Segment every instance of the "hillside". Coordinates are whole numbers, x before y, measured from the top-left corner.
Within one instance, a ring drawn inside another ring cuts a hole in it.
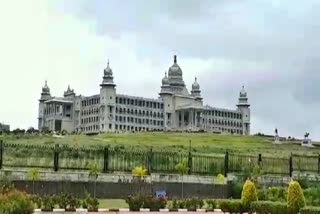
[[[57,143],[60,144],[66,144],[77,147],[86,147],[105,146],[109,145],[114,147],[118,147],[124,149],[150,149],[151,147],[155,150],[182,151],[189,151],[189,141],[191,141],[192,151],[196,153],[208,154],[212,153],[221,154],[227,150],[233,152],[249,154],[257,154],[259,153],[270,156],[286,156],[291,154],[289,153],[302,154],[318,154],[320,151],[320,147],[310,148],[301,147],[298,142],[286,142],[281,145],[272,145],[273,139],[269,137],[253,136],[246,136],[224,135],[204,133],[131,133],[111,134],[107,133],[93,136],[79,135],[72,135],[59,137],[49,136],[34,136],[30,135],[16,136],[0,136],[0,139],[4,140],[7,143],[53,145]]]

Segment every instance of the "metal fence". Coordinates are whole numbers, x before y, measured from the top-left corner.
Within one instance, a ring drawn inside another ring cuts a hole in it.
[[[264,174],[275,174],[288,175],[292,176],[293,171],[317,173],[320,174],[320,155],[310,156],[304,156],[293,154],[288,157],[264,157],[260,154],[255,155],[257,156],[229,153],[212,155],[194,154],[191,151],[187,152],[176,152],[145,150],[122,150],[115,148],[77,148],[64,145],[57,145],[53,146],[47,145],[35,145],[15,144],[5,143],[0,140],[0,169],[4,167],[18,167],[41,168],[52,169],[56,171],[61,170],[89,170],[89,164],[96,163],[101,170],[106,173],[111,172],[131,172],[134,167],[141,166],[147,169],[149,173],[153,172],[160,173],[177,173],[175,167],[178,163],[185,162],[189,169],[187,174],[193,174],[212,175],[232,173],[244,173],[253,172],[255,167],[258,166]]]

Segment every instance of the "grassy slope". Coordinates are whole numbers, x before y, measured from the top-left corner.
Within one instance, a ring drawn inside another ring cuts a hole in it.
[[[95,136],[76,135],[59,138],[48,136],[22,136],[18,140],[16,136],[0,136],[0,139],[4,139],[6,142],[26,144],[42,144],[52,145],[56,143],[63,144],[67,144],[78,147],[79,146],[103,146],[107,145],[124,147],[130,149],[148,149],[151,147],[156,150],[187,151],[189,147],[189,140],[191,140],[193,152],[202,153],[223,153],[227,150],[242,153],[256,154],[261,153],[265,155],[272,155],[287,156],[292,152],[294,153],[307,154],[318,154],[320,150],[319,148],[306,148],[299,145],[292,144],[274,145],[272,143],[273,139],[271,138],[252,136],[242,136],[222,135],[203,133],[192,134],[190,133],[138,133],[128,134],[124,133],[122,134],[102,134]]]

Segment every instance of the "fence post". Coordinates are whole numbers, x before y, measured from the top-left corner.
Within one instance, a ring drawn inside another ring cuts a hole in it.
[[[263,155],[259,154],[258,159],[258,166],[261,167],[262,160],[262,156]]]
[[[106,173],[108,172],[108,167],[109,153],[109,149],[110,148],[106,147],[104,149],[104,165],[103,172]]]
[[[318,156],[318,174],[320,174],[320,153]]]
[[[293,169],[293,161],[292,152],[289,159],[289,176],[292,177]]]
[[[227,150],[225,154],[224,169],[224,175],[226,178],[229,170],[229,154]]]
[[[188,162],[188,175],[191,175],[192,173],[192,160],[191,145],[191,139],[189,142],[189,147]]]
[[[0,140],[0,169],[2,169],[3,161],[3,140]]]
[[[148,169],[148,173],[151,174],[153,169],[152,161],[153,157],[152,159],[153,152],[152,148],[151,148],[147,155],[147,162],[148,160],[147,165]]]
[[[54,153],[54,171],[57,172],[59,167],[59,144],[55,144]]]

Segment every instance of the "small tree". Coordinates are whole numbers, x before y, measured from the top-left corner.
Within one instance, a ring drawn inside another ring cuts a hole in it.
[[[243,188],[241,196],[241,200],[244,207],[244,208],[248,209],[251,203],[258,200],[257,193],[255,185],[251,180],[247,179],[243,186]]]
[[[141,166],[137,167],[135,167],[132,171],[132,173],[133,175],[138,177],[139,179],[139,181],[141,181],[143,177],[143,176],[147,175],[148,172],[147,169],[146,169]]]
[[[98,176],[99,176],[100,170],[97,164],[95,163],[91,163],[93,164],[89,164],[89,179],[90,177],[94,178],[94,198],[96,198],[96,184]]]
[[[135,177],[138,178],[138,182],[139,192],[141,192],[142,186],[141,181],[142,183],[142,178],[148,174],[148,173],[147,169],[146,169],[141,166],[137,167],[135,167],[132,171],[133,176],[137,176]]]
[[[287,201],[290,212],[291,213],[295,214],[299,212],[299,210],[305,206],[306,204],[304,194],[302,189],[300,185],[297,181],[292,181],[289,183],[288,192]]]
[[[34,168],[33,168],[29,170],[28,173],[28,179],[32,181],[32,194],[34,194],[34,187],[35,181],[39,180],[39,178],[40,178],[38,169]]]
[[[187,164],[187,160],[185,159],[180,163],[178,163],[175,167],[175,168],[179,174],[181,178],[181,196],[183,199],[184,195],[184,187],[183,176],[187,173],[189,169]]]

